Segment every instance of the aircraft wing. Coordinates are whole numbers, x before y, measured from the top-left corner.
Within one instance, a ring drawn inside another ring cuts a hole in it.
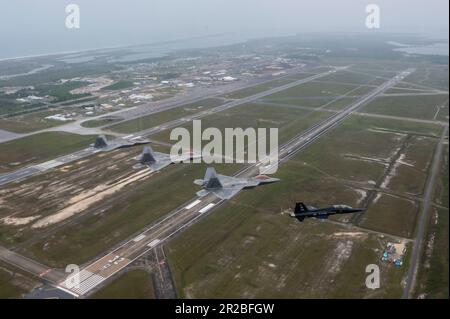
[[[155,158],[157,162],[160,161],[170,161],[171,163],[171,159],[169,154],[162,153],[158,152],[153,152],[152,154],[154,158]]]
[[[237,186],[230,187],[226,188],[223,188],[211,191],[215,194],[215,195],[221,199],[229,199],[231,198],[240,192],[245,186],[246,185],[239,185]]]
[[[223,175],[217,174],[217,176],[220,181],[223,185],[227,185],[235,183],[237,183],[241,180],[239,179],[234,177]]]
[[[146,164],[146,166],[150,168],[153,171],[158,171],[172,164],[172,163],[169,158],[169,160],[157,160],[157,162],[150,164]]]

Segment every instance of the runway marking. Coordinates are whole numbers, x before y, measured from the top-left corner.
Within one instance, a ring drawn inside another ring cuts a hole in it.
[[[46,275],[52,271],[52,268],[48,269],[42,273],[38,275],[40,276],[38,277],[42,277]]]
[[[185,207],[185,209],[189,209],[188,210],[194,207],[200,203],[201,203],[201,200],[197,200],[193,202]]]
[[[72,292],[72,294],[76,294],[79,296],[84,294],[105,280],[107,279],[104,277],[86,270],[82,270],[79,274],[79,280],[80,282],[78,286],[74,287],[68,287],[66,282],[65,281],[60,285],[56,287],[58,288],[66,292],[67,292],[66,289]]]
[[[200,210],[199,209],[199,213],[203,214],[204,213],[208,211],[216,205],[213,203],[211,203],[209,204]]]
[[[45,171],[58,166],[65,164],[57,160],[53,160],[38,164],[33,167],[39,170],[44,171]]]
[[[67,293],[72,295],[77,298],[81,295],[79,295],[77,294],[68,289],[65,288],[59,285],[57,286],[56,287],[56,288],[61,290]]]
[[[133,239],[133,242],[138,242],[145,238],[145,236],[146,235],[142,234],[138,236]]]
[[[159,239],[156,239],[154,240],[147,245],[147,246],[152,248],[156,246],[160,241]]]
[[[126,136],[122,138],[124,139],[127,139],[132,137],[135,135],[133,134],[129,135]]]

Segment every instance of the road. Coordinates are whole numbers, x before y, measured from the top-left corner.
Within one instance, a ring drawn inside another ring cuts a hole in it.
[[[26,271],[35,275],[50,283],[59,282],[65,278],[66,274],[58,270],[46,266],[24,256],[18,254],[5,248],[0,246],[0,260],[13,265],[22,270]]]
[[[429,213],[432,202],[432,196],[436,179],[439,173],[444,143],[448,130],[448,124],[443,131],[435,152],[429,178],[428,178],[425,190],[425,194],[422,206],[423,206],[419,221],[417,235],[413,247],[405,286],[403,294],[403,299],[409,299],[417,277],[418,263],[421,255],[425,233]]]
[[[198,119],[242,105],[256,101],[263,98],[289,89],[321,78],[336,72],[348,68],[346,67],[338,67],[334,69],[323,73],[318,74],[299,80],[262,92],[240,99],[232,101],[211,109],[165,123],[158,126],[137,132],[136,135],[140,135],[146,137],[168,129],[180,126],[193,120]]]
[[[109,278],[114,275],[137,259],[144,255],[179,232],[188,227],[227,201],[216,198],[213,193],[201,198],[196,197],[173,211],[165,217],[143,230],[132,239],[127,241],[102,257],[82,269],[79,275],[80,281],[78,286],[67,286],[65,281],[61,281],[57,287],[72,294],[77,297],[87,295],[96,287]],[[290,158],[347,118],[358,109],[397,83],[413,70],[408,69],[378,87],[347,107],[340,113],[333,115],[324,121],[319,123],[285,143],[280,149],[279,156],[279,165]],[[262,163],[258,162],[239,171],[234,177],[248,177],[253,176],[261,170]]]
[[[134,139],[138,137],[146,137],[163,131],[170,128],[176,127],[193,120],[202,118],[206,116],[232,108],[241,105],[257,100],[263,97],[271,95],[288,89],[329,75],[337,71],[337,70],[346,69],[346,67],[339,67],[326,72],[321,73],[299,80],[241,99],[229,102],[209,110],[200,112],[190,116],[168,122],[152,128],[126,136],[127,139]],[[26,167],[12,172],[0,175],[0,186],[25,179],[26,178],[40,174],[50,169],[76,161],[95,153],[96,151],[91,148],[87,148],[43,163]],[[171,108],[180,106],[177,104],[176,106],[172,106]],[[113,143],[118,140],[114,140],[110,142]],[[149,112],[141,115],[145,115]]]
[[[92,155],[102,151],[103,150],[92,148],[94,147],[89,147],[79,151],[50,160],[43,163],[34,165],[17,170],[9,173],[1,174],[0,177],[0,186],[2,186],[14,182],[26,179],[26,178],[40,174],[59,166],[65,165],[71,162],[77,161],[81,159]],[[128,145],[129,143],[134,144],[132,143],[143,144],[137,140],[141,136],[130,136],[125,139],[117,139],[110,142],[111,148],[108,149],[109,151]]]
[[[98,120],[106,117],[117,116],[124,120],[103,126],[105,127],[115,125],[125,121],[139,118],[145,116],[179,107],[184,105],[201,101],[210,98],[215,98],[218,96],[247,88],[286,78],[293,75],[306,72],[317,65],[312,65],[306,69],[304,65],[286,71],[282,76],[266,75],[256,79],[244,80],[239,81],[221,86],[217,86],[210,88],[197,88],[168,99],[146,103],[136,106],[111,112],[104,114],[87,118],[83,118],[69,123],[36,131],[29,133],[13,133],[7,134],[4,132],[0,136],[0,143],[9,141],[20,138],[45,132],[60,131],[83,135],[98,134],[102,132],[101,128],[91,128],[83,127],[81,123],[93,120]],[[110,93],[110,98],[121,93]]]

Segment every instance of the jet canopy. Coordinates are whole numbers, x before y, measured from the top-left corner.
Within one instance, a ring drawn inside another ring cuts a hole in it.
[[[336,209],[351,209],[353,208],[347,205],[333,205],[332,207]]]

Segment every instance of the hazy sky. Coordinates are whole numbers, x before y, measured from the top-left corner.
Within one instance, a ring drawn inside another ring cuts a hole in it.
[[[358,0],[70,0],[0,0],[0,57],[7,57],[132,44],[147,43],[221,33],[228,33],[245,39],[256,36],[290,34],[313,31],[365,31],[366,5],[370,3],[377,3],[381,10],[381,31],[437,33],[448,37],[448,0],[374,0],[370,1]],[[68,30],[65,26],[65,6],[71,3],[78,4],[81,10],[81,28]]]

